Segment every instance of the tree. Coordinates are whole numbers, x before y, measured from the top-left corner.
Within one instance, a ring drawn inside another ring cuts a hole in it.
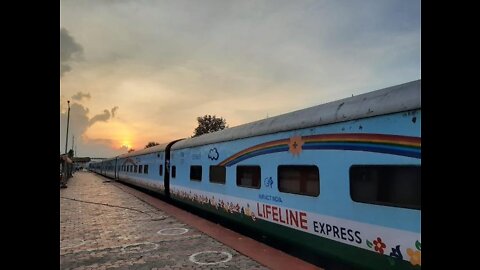
[[[222,130],[228,127],[225,119],[221,117],[217,118],[214,114],[214,116],[208,115],[206,115],[202,117],[197,117],[198,125],[198,126],[194,131],[194,135],[191,137],[196,137],[201,135],[204,134]]]
[[[149,142],[145,147],[145,149],[151,147],[158,145],[160,144],[156,142],[151,141],[153,142]]]
[[[128,153],[135,151],[135,149],[131,148],[128,150]]]

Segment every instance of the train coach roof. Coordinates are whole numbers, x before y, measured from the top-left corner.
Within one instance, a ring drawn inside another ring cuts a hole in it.
[[[251,123],[245,124],[181,141],[174,144],[171,149],[178,149],[209,144],[256,136],[310,127],[317,126],[386,114],[417,109],[421,108],[421,80],[418,80],[406,83],[339,100],[296,111],[257,121]]]
[[[164,143],[166,144],[161,144],[141,150],[135,151],[118,156],[118,158],[122,158],[131,157],[135,156],[148,154],[156,152],[165,151],[166,147],[167,147],[168,143]]]

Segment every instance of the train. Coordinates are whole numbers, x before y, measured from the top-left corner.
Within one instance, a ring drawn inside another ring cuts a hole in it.
[[[279,240],[342,263],[356,269],[421,269],[421,79],[249,123],[192,138],[175,140],[167,143],[117,156],[89,165],[90,171],[161,194],[172,200],[252,229]]]

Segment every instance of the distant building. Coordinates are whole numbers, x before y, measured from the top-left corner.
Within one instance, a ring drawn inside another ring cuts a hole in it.
[[[77,170],[81,169],[86,168],[88,167],[88,163],[91,161],[90,157],[73,157],[72,160],[74,164],[74,169]]]

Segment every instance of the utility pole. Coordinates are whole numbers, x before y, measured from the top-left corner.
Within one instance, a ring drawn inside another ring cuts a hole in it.
[[[72,148],[74,151],[74,158],[75,156],[78,157],[77,150],[77,145],[73,144]],[[73,140],[74,142],[74,138],[75,138],[73,135]]]
[[[65,154],[67,154],[68,141],[68,137],[69,123],[70,107],[70,102],[69,100],[67,101],[68,105],[68,110],[67,123],[66,138],[65,150]]]

